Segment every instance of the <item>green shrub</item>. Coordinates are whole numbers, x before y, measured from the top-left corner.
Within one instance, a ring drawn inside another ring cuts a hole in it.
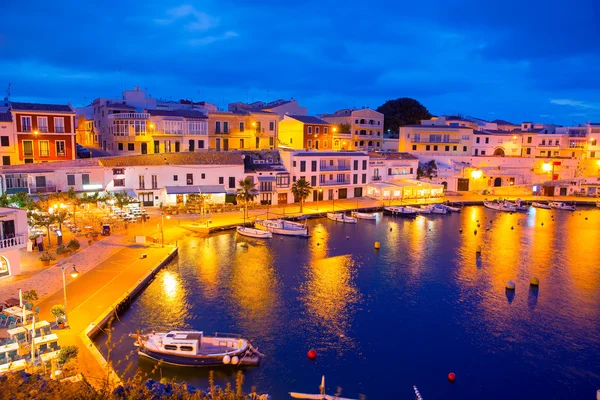
[[[73,239],[68,242],[67,247],[69,249],[72,251],[75,251],[79,249],[81,245],[77,239]]]
[[[68,255],[70,252],[71,254],[71,249],[63,245],[60,245],[56,250],[56,254],[59,255]]]
[[[58,362],[62,364],[64,364],[70,360],[76,358],[78,355],[78,347],[73,345],[69,346],[63,346],[58,355]]]
[[[55,257],[51,254],[48,252],[44,252],[39,258],[40,261],[46,262],[55,260]]]
[[[56,304],[51,308],[50,312],[55,316],[57,323],[65,320],[65,314],[66,314],[65,310],[64,305],[60,304]]]

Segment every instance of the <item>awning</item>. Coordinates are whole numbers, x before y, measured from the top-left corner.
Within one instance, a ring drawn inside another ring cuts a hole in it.
[[[200,192],[200,187],[196,185],[190,185],[186,186],[167,186],[165,187],[167,194],[199,194]]]
[[[276,178],[272,176],[258,176],[258,181],[261,182],[275,182],[276,180]]]
[[[114,188],[110,190],[107,190],[107,192],[112,193],[119,193],[126,192],[127,195],[131,197],[137,198],[137,195],[133,189],[119,188]]]
[[[201,194],[226,194],[227,192],[224,187],[225,186],[219,185],[202,185],[198,187]]]

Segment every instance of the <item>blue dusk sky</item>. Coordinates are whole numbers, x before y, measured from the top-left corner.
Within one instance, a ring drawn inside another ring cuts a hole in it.
[[[11,81],[13,101],[69,102],[79,107],[98,97],[119,97],[121,89],[140,85],[156,98],[206,100],[222,107],[233,101],[270,100],[293,97],[315,114],[353,106],[375,108],[390,98],[412,97],[423,103],[433,114],[465,114],[483,118],[570,124],[600,121],[600,0],[527,0],[483,1],[479,0],[371,1],[282,0],[148,1],[31,0],[4,2],[0,27],[0,95]]]

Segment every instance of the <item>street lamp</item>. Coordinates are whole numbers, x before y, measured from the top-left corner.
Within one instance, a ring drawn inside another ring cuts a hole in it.
[[[67,302],[66,281],[66,273],[67,267],[62,266],[61,271],[62,269],[63,286],[64,300],[65,322],[65,326],[68,326],[67,309]],[[74,280],[79,274],[79,273],[76,269],[74,263],[70,275]]]
[[[164,246],[164,220],[165,214],[163,213],[161,213],[161,244],[163,248]],[[167,220],[171,218],[170,217],[172,216],[168,215],[166,217]]]

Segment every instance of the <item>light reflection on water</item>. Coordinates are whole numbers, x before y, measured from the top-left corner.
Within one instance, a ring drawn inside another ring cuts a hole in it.
[[[446,216],[421,216],[414,220],[383,218],[347,226],[326,220],[310,221],[312,237],[308,239],[274,237],[270,242],[236,237],[235,233],[222,233],[206,238],[190,238],[180,242],[180,257],[156,277],[114,329],[118,358],[131,350],[131,342],[122,337],[136,328],[160,324],[196,328],[211,332],[238,332],[252,340],[267,357],[259,368],[246,369],[246,381],[280,398],[289,390],[311,391],[324,373],[333,392],[339,384],[348,398],[363,393],[370,398],[411,398],[414,383],[426,397],[450,399],[469,398],[504,399],[506,387],[511,386],[511,399],[527,398],[533,392],[536,398],[588,398],[600,385],[600,293],[597,284],[600,278],[600,209],[571,213],[532,209],[529,214],[500,213],[477,207],[466,207],[461,214]],[[187,380],[206,387],[207,370],[163,369],[163,375]],[[316,362],[306,361],[306,351],[313,347],[320,353]],[[458,373],[457,385],[448,385],[444,377],[451,371]],[[540,277],[540,289],[529,287],[529,278]],[[509,279],[517,284],[515,292],[507,292],[504,287]],[[142,362],[139,369],[148,373],[154,365]],[[232,376],[231,371],[220,371],[217,380]],[[374,241],[381,241],[381,251],[373,248]],[[483,249],[480,256],[475,255],[478,245]]]

